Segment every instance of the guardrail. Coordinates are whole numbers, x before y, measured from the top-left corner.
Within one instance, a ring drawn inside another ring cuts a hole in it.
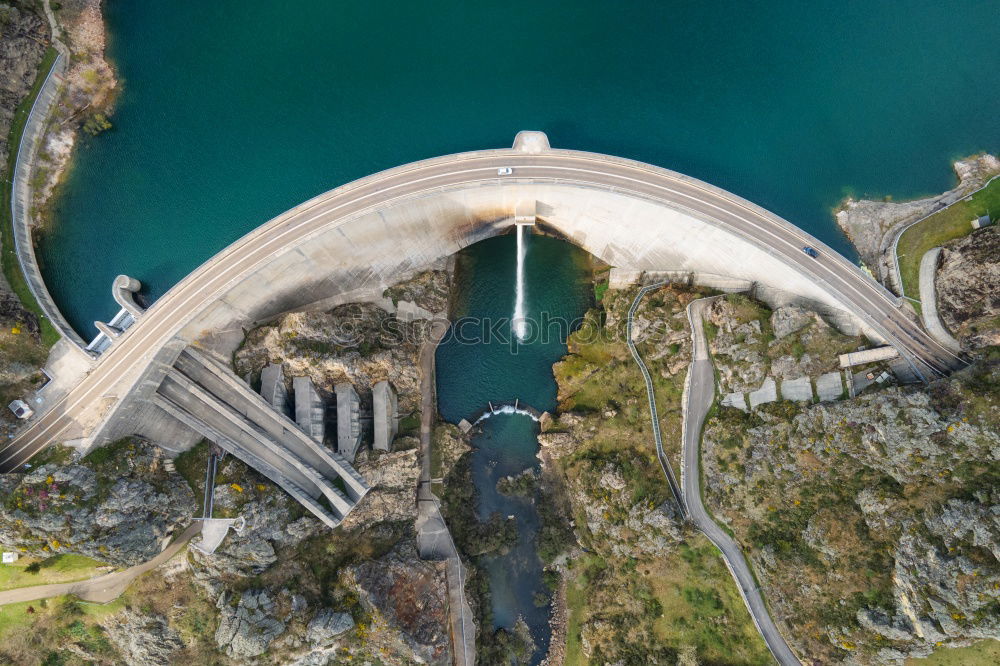
[[[54,302],[45,285],[35,256],[31,230],[30,210],[32,197],[31,180],[34,164],[50,113],[58,96],[58,88],[67,60],[61,51],[56,57],[31,107],[17,150],[11,188],[11,214],[15,252],[23,275],[31,292],[44,314],[63,337],[69,340],[82,350],[87,345],[65,319]]]
[[[653,384],[648,370],[637,350],[632,338],[632,324],[634,315],[644,295],[650,291],[669,284],[670,280],[645,286],[640,289],[629,310],[627,318],[627,344],[632,356],[638,365],[645,381],[657,455],[659,461],[681,514],[684,518],[688,518],[688,510],[668,459],[665,454],[663,447]]]

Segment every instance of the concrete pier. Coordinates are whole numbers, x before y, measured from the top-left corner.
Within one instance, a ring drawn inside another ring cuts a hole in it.
[[[122,274],[117,276],[113,283],[112,290],[113,297],[117,304],[123,309],[127,311],[137,320],[146,310],[136,301],[136,295],[141,288],[141,283],[137,280],[126,275]]]
[[[293,378],[293,387],[295,407],[295,420],[299,427],[321,445],[325,440],[325,418],[326,410],[323,402],[309,377],[300,376]]]
[[[349,461],[353,461],[361,445],[362,437],[362,432],[360,420],[360,399],[351,382],[342,382],[335,385],[335,389],[337,405],[337,445],[338,453]]]
[[[374,448],[378,450],[389,451],[393,440],[398,432],[398,412],[396,392],[387,381],[382,381],[375,384],[373,388],[373,398]]]
[[[288,395],[284,380],[283,369],[282,364],[271,364],[262,369],[261,375],[261,384],[260,393],[269,404],[283,415],[287,413],[288,399]]]

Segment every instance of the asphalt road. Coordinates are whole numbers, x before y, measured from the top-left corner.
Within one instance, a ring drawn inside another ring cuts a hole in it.
[[[114,389],[123,378],[136,378],[156,352],[197,314],[227,291],[227,286],[268,261],[275,252],[345,218],[404,199],[438,190],[495,181],[498,167],[513,167],[512,180],[562,183],[613,189],[684,210],[716,225],[728,228],[811,276],[889,340],[926,375],[947,372],[956,361],[953,354],[936,343],[897,309],[895,299],[854,265],[801,230],[745,200],[700,181],[647,164],[589,153],[555,150],[531,154],[506,149],[457,154],[410,164],[358,180],[297,206],[230,245],[174,286],[104,353],[88,377],[25,428],[0,454],[0,472],[13,471],[50,443],[57,442],[83,410]],[[800,248],[809,244],[821,251],[818,259],[809,258]]]
[[[693,347],[684,408],[682,455],[683,461],[682,485],[690,519],[721,552],[757,627],[776,660],[783,666],[799,666],[800,662],[790,649],[771,618],[749,566],[739,546],[708,514],[702,502],[700,487],[700,446],[702,427],[714,400],[715,379],[713,365],[708,354],[700,310],[706,304],[706,300],[698,300],[689,304],[689,317],[692,327]]]

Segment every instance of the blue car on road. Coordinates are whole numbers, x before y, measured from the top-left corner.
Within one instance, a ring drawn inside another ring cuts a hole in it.
[[[802,251],[808,255],[813,258],[819,258],[819,252],[811,246],[803,246]]]

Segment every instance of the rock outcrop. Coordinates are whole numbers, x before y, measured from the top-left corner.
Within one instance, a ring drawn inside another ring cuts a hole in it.
[[[398,522],[415,520],[417,514],[416,503],[416,493],[420,472],[417,448],[412,448],[388,453],[369,451],[363,451],[358,455],[357,470],[365,477],[372,488],[359,504],[345,519],[343,525],[345,529],[353,529],[383,522]]]
[[[8,474],[0,478],[0,494],[4,497],[5,509],[0,516],[0,543],[7,547],[40,556],[56,553],[76,553],[117,565],[130,566],[146,561],[159,553],[164,540],[190,524],[196,507],[193,492],[182,477],[165,469],[162,451],[156,447],[132,440],[124,440],[105,450],[99,449],[79,463],[67,465],[47,464],[22,474]]]
[[[994,175],[1000,172],[1000,159],[990,154],[980,154],[955,162],[953,167],[960,183],[954,189],[937,196],[903,203],[880,201],[847,199],[836,215],[837,223],[852,242],[864,263],[872,269],[876,276],[884,281],[892,269],[891,244],[895,235],[902,226],[942,208],[960,199],[980,187]]]
[[[348,575],[356,584],[362,595],[362,602],[374,617],[368,638],[379,650],[402,655],[410,654],[419,662],[431,664],[451,664],[451,647],[448,626],[447,591],[444,563],[420,561],[413,543],[403,542],[395,549],[380,559],[363,562],[351,568]]]
[[[322,645],[339,635],[353,628],[355,624],[350,614],[341,612],[336,612],[328,608],[320,609],[308,625],[305,637],[312,645]]]
[[[940,315],[944,323],[966,349],[973,350],[1000,344],[1000,227],[992,226],[948,243],[943,248],[935,282]]]
[[[751,392],[760,388],[766,379],[789,380],[805,377],[814,378],[838,368],[837,354],[854,350],[862,340],[840,334],[815,313],[795,306],[782,307],[772,311],[739,293],[714,300],[704,311],[710,351],[718,373],[722,394]]]
[[[129,666],[167,666],[174,663],[173,657],[176,652],[184,647],[184,643],[177,632],[169,626],[165,618],[155,615],[145,615],[135,610],[127,609],[110,617],[101,624],[110,642],[116,647],[121,658]]]
[[[50,36],[49,28],[43,14],[29,6],[0,3],[0,164],[5,172],[9,151],[17,149],[7,145],[11,123],[15,109],[29,92],[36,77]]]
[[[285,629],[285,624],[275,616],[275,604],[266,590],[248,590],[239,595],[237,599],[228,594],[221,594],[217,604],[220,611],[220,621],[215,636],[216,642],[220,649],[224,649],[229,656],[236,658],[244,658],[255,657],[264,653],[274,639],[278,637]]]

